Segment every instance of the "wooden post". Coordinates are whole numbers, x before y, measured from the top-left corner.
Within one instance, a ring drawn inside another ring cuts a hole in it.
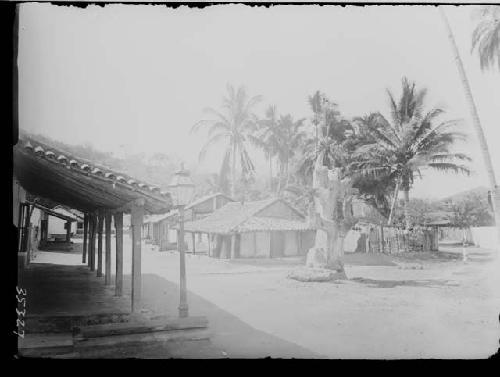
[[[25,204],[25,214],[24,221],[25,219],[24,229],[23,248],[22,252],[28,252],[29,246],[29,238],[30,218],[30,206],[29,204]]]
[[[186,279],[185,255],[184,240],[184,207],[180,205],[179,212],[179,222],[178,245],[178,249],[180,257],[180,301],[178,311],[179,309],[179,317],[183,318],[188,316],[187,290]]]
[[[116,264],[115,287],[115,296],[122,296],[123,292],[123,212],[118,212],[114,214],[115,225],[116,249],[116,259],[115,266]]]
[[[210,233],[207,233],[208,245],[208,255],[210,258],[211,254],[211,237]]]
[[[88,227],[89,217],[87,213],[85,213],[84,216],[84,221],[83,240],[82,260],[82,263],[86,263],[87,254],[88,238]]]
[[[88,255],[89,266],[91,271],[95,271],[95,237],[96,231],[97,225],[96,227],[97,218],[95,214],[96,213],[93,213],[90,218],[90,222],[89,249],[89,257]]]
[[[236,233],[231,235],[231,244],[230,255],[231,259],[235,259],[236,257]]]
[[[191,234],[192,234],[192,244],[193,254],[195,254],[196,250],[195,244],[196,242],[196,235],[193,231]]]
[[[97,237],[98,237],[97,241],[98,245],[97,256],[97,274],[98,278],[103,276],[102,269],[102,250],[103,246],[102,237],[103,232],[104,220],[103,212],[101,210],[98,215],[98,226],[97,233],[98,231]]]
[[[254,252],[254,256],[257,256],[257,232],[253,232],[253,238]]]
[[[111,285],[111,220],[112,222],[111,214],[108,210],[105,214],[105,285]]]
[[[142,205],[138,203],[133,203],[131,210],[132,240],[132,290],[131,294],[132,304],[132,312],[137,312],[140,310],[142,289],[141,274],[141,229],[143,222],[144,209]]]
[[[71,223],[70,221],[66,221],[66,242],[70,242],[71,240],[70,236],[71,228]]]
[[[380,253],[384,253],[384,236],[383,225],[380,225],[379,241],[380,245],[379,247],[380,251]]]

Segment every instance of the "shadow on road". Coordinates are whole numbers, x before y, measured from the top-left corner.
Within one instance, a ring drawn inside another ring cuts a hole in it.
[[[209,351],[206,347],[202,354],[196,354],[196,350],[192,350],[196,357],[205,358],[224,357],[237,358],[262,358],[270,356],[276,358],[320,358],[321,356],[300,346],[254,328],[250,326],[238,318],[209,301],[194,293],[188,292],[189,316],[204,316],[208,319],[211,336],[210,340],[213,347]],[[179,285],[154,274],[143,274],[142,283],[142,296],[143,308],[149,311],[154,315],[178,316],[177,308],[179,303]],[[124,277],[124,287],[130,287],[130,275]]]
[[[454,283],[449,283],[449,280],[380,280],[361,278],[352,278],[351,281],[353,281],[364,284],[372,288],[394,288],[400,286],[423,287],[428,287],[451,286],[457,286],[460,284]]]

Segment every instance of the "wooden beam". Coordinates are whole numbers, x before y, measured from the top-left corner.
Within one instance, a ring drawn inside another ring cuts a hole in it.
[[[143,222],[144,208],[136,203],[135,202],[131,209],[132,239],[132,290],[131,294],[132,304],[132,312],[137,312],[140,310],[142,293],[141,270],[141,229]]]
[[[98,244],[97,257],[97,274],[98,278],[103,276],[102,265],[102,259],[103,239],[102,239],[104,223],[104,215],[102,211],[99,211],[98,216],[98,224],[97,235],[98,239],[97,240]]]
[[[116,259],[115,264],[116,264],[115,287],[115,296],[123,296],[123,212],[118,212],[114,214],[115,225],[116,249]]]
[[[112,219],[110,211],[106,211],[105,216],[105,285],[111,285],[111,223]]]
[[[87,213],[85,213],[84,216],[84,221],[83,238],[83,242],[82,259],[82,263],[86,263],[87,252],[88,242],[88,228],[89,217]]]

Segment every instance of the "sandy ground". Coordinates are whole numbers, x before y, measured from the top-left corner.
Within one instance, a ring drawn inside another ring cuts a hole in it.
[[[468,261],[462,261],[461,249],[446,248],[444,252],[411,254],[395,257],[383,255],[346,255],[346,270],[349,280],[335,283],[305,283],[288,279],[286,274],[303,263],[298,257],[284,260],[218,260],[199,255],[187,255],[187,280],[191,315],[207,315],[213,335],[211,341],[221,353],[221,357],[319,357],[336,358],[486,358],[498,351],[500,336],[499,314],[500,310],[500,264],[495,251],[468,247]],[[159,252],[151,245],[143,244],[143,296],[144,308],[154,314],[176,315],[178,299],[179,255],[175,252]],[[61,263],[79,264],[82,257],[75,253],[63,255]],[[130,271],[130,238],[125,236],[125,272]],[[48,253],[40,253],[35,260],[41,263]],[[131,283],[126,279],[126,289]]]

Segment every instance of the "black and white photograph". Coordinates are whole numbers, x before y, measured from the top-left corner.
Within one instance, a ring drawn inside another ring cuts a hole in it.
[[[500,346],[500,151],[496,144],[500,139],[500,3],[440,4],[225,3],[29,2],[14,3],[12,76],[14,112],[12,154],[12,227],[17,257],[15,306],[6,306],[17,351],[11,359],[327,359],[397,360],[406,359],[488,359],[496,356]]]

